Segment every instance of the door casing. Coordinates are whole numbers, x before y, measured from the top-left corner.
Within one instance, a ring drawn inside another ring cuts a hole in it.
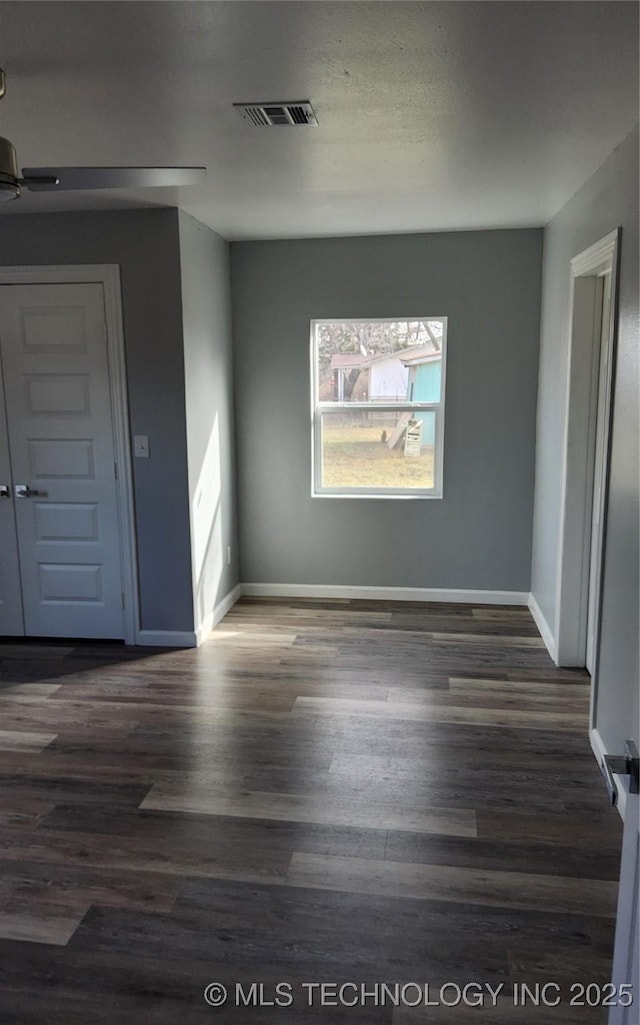
[[[600,579],[596,588],[595,645],[593,664],[591,727],[598,676],[599,612],[602,582],[602,542],[604,537],[613,386],[617,287],[620,230],[616,229],[571,260],[570,332],[566,390],[560,528],[559,532],[556,587],[555,660],[559,666],[585,666],[586,656],[593,499],[593,471],[600,364],[606,377],[601,390],[604,424],[604,479],[600,494],[600,537],[597,555]],[[610,301],[608,331],[602,331],[594,318],[597,277],[610,273]],[[601,336],[605,349],[601,363],[597,359]]]
[[[611,342],[609,316],[611,304],[611,273],[608,271],[598,278],[598,297],[602,312],[600,335],[596,348],[599,356],[598,391],[596,398],[596,428],[593,476],[593,488],[591,544],[589,570],[589,584],[586,650],[586,666],[589,672],[593,673],[597,648],[597,627],[599,615],[603,552],[603,540],[602,523],[605,512],[604,501],[607,477],[608,453],[606,449],[607,441],[608,413],[606,396],[610,383],[607,376],[608,359]]]
[[[124,639],[127,644],[139,643],[140,628],[136,544],[128,407],[120,274],[119,266],[115,264],[95,265],[25,266],[0,267],[0,284],[49,284],[102,283],[104,293],[111,408],[117,469],[117,504],[120,527],[120,555],[124,601]]]

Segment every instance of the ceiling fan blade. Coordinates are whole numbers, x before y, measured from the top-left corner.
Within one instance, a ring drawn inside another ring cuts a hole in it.
[[[196,185],[205,180],[207,168],[201,167],[41,167],[23,169],[23,184],[31,191],[52,191],[92,189],[163,187]]]

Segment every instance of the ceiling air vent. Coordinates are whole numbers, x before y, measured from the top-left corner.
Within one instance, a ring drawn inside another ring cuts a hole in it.
[[[291,126],[306,125],[317,126],[318,122],[309,101],[297,101],[295,102],[238,103],[233,105],[242,115],[245,119],[257,126]]]

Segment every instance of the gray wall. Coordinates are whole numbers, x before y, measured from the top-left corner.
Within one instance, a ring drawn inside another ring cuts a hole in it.
[[[195,624],[197,629],[213,611],[217,602],[238,583],[233,430],[233,382],[229,265],[229,245],[209,228],[180,211],[179,230],[182,291],[189,495],[192,547]],[[232,564],[227,564],[226,547],[232,547]]]
[[[571,258],[618,226],[622,227],[617,355],[615,375],[610,477],[605,544],[601,647],[596,725],[608,750],[618,749],[631,730],[638,734],[639,537],[638,492],[639,465],[638,300],[638,133],[637,128],[546,227],[544,237],[543,288],[538,410],[532,591],[548,623],[553,631],[556,609],[555,585],[560,512]]]
[[[184,382],[177,213],[176,209],[9,215],[0,219],[0,264],[5,265],[30,265],[119,263],[121,273],[131,433],[149,434],[151,459],[133,461],[142,629],[193,631],[185,424]]]
[[[540,302],[541,229],[267,242],[231,244],[241,565],[242,581],[514,590],[529,590],[530,580],[535,421]],[[356,500],[310,498],[309,321],[313,318],[397,317],[440,314],[449,317],[443,500]]]

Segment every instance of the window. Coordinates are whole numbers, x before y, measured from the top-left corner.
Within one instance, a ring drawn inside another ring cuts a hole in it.
[[[443,316],[407,319],[363,320],[315,320],[311,324],[313,496],[399,498],[442,498],[442,477],[447,319]]]

